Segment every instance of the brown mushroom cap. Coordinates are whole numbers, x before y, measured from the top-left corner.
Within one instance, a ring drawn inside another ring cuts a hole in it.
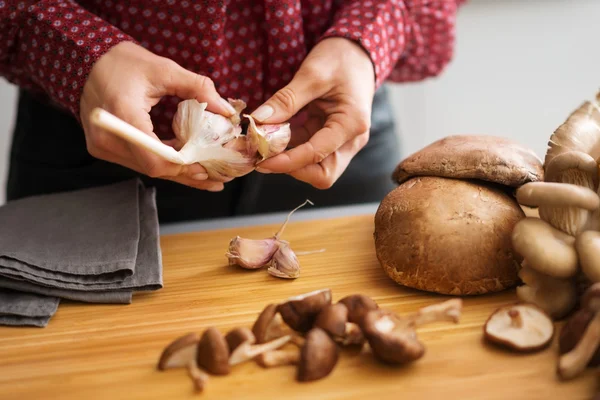
[[[425,353],[425,347],[417,338],[416,332],[408,320],[403,320],[389,310],[378,309],[368,312],[363,320],[363,331],[373,354],[376,358],[382,362],[392,364],[402,364],[414,361],[422,357]]]
[[[592,282],[600,282],[600,232],[591,230],[582,232],[576,239],[575,245],[579,259],[579,264],[583,273]]]
[[[569,151],[559,154],[552,158],[550,162],[545,167],[544,180],[547,182],[559,182],[575,184],[581,186],[590,188],[592,190],[596,191],[598,187],[598,165],[595,159],[588,154],[580,151]]]
[[[285,302],[278,305],[277,310],[286,324],[295,331],[302,332],[307,332],[312,328],[315,318],[322,308],[331,303],[331,289],[322,289],[289,298]]]
[[[559,126],[554,132],[550,138],[544,162],[544,165],[548,165],[554,157],[565,152],[576,150],[589,154],[592,158],[597,159],[600,155],[600,108],[594,102],[586,101],[571,113],[564,123]]]
[[[379,308],[378,304],[371,298],[367,296],[359,294],[355,294],[353,295],[345,296],[337,302],[345,305],[348,311],[348,322],[355,323],[360,325],[364,316],[369,311]]]
[[[455,135],[443,138],[434,142],[408,157],[397,166],[393,174],[393,179],[400,184],[415,176],[434,176],[464,179],[474,179],[492,182],[512,187],[517,187],[529,182],[544,180],[542,162],[533,151],[525,148],[516,142],[506,138],[484,135]]]
[[[240,345],[245,344],[254,344],[256,341],[255,337],[251,330],[245,327],[239,327],[241,328],[236,328],[228,332],[225,337],[226,342],[227,342],[230,354],[234,352]]]
[[[344,304],[340,303],[330,304],[326,306],[320,311],[315,320],[314,326],[322,329],[334,337],[340,337],[344,336],[346,329],[346,324],[348,321],[348,310]]]
[[[545,182],[532,182],[524,185],[517,189],[516,193],[516,197],[519,204],[529,206],[574,207],[581,208],[592,211],[600,208],[600,198],[597,193],[589,188],[569,183]]]
[[[562,327],[559,338],[559,350],[560,354],[565,354],[573,350],[582,337],[587,327],[594,317],[594,312],[586,309],[580,309],[571,316]],[[600,349],[597,349],[587,366],[590,367],[594,367],[600,365]]]
[[[269,304],[263,309],[254,323],[252,329],[254,335],[257,343],[263,343],[275,338],[277,338],[285,335],[285,327],[280,315],[277,312],[277,304]]]
[[[540,350],[546,347],[550,344],[554,334],[554,325],[552,319],[542,310],[532,304],[519,304],[502,307],[490,315],[484,327],[484,336],[486,340],[498,345],[522,352],[531,352]]]
[[[306,341],[300,352],[300,359],[297,370],[297,380],[301,382],[305,382],[318,380],[324,378],[332,372],[338,361],[339,355],[339,350],[336,344],[325,331],[317,327],[313,327],[306,335]]]
[[[230,373],[229,358],[229,350],[228,345],[224,337],[219,330],[213,327],[209,327],[204,332],[197,347],[196,361],[198,366],[203,368],[208,372],[217,375],[226,375]]]
[[[515,199],[497,188],[464,180],[435,177],[417,177],[401,185],[385,196],[376,213],[374,237],[377,257],[385,272],[399,284],[417,289],[445,294],[460,295],[475,295],[500,291],[516,285],[519,281],[517,273],[521,257],[512,251],[511,236],[515,224],[525,216]]]
[[[567,278],[572,276],[577,272],[578,262],[577,254],[574,246],[575,238],[560,231],[554,228],[544,221],[536,218],[528,217],[518,222],[515,226],[512,233],[512,243],[514,250],[526,260],[530,268],[548,275],[560,278]]]
[[[172,368],[180,368],[185,367],[194,359],[196,352],[196,348],[200,340],[200,336],[195,333],[190,333],[178,338],[169,344],[163,351],[159,360],[158,365],[158,370],[164,370]]]

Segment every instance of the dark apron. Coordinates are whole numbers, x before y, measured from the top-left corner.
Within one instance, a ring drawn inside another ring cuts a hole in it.
[[[371,136],[368,144],[354,158],[344,173],[330,189],[320,190],[282,174],[262,174],[255,172],[227,183],[223,191],[216,193],[194,189],[169,181],[141,176],[146,185],[157,187],[157,205],[160,222],[175,222],[283,211],[289,211],[307,199],[313,201],[316,207],[336,206],[381,201],[386,194],[395,187],[391,179],[391,174],[399,160],[399,145],[392,112],[385,87],[375,94],[373,110]],[[70,115],[37,99],[23,89],[19,92],[18,109],[11,150],[7,189],[7,201],[29,196],[99,186],[137,177],[137,173],[118,165],[95,159],[87,152],[84,134],[78,122]]]

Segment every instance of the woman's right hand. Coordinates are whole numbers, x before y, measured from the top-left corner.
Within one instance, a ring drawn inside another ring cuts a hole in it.
[[[192,187],[212,191],[219,191],[223,189],[223,183],[209,180],[205,169],[199,164],[185,166],[172,163],[146,150],[129,143],[122,139],[91,124],[89,118],[91,111],[99,106],[151,136],[159,140],[153,132],[153,126],[149,113],[164,95],[178,96],[183,99],[193,99],[208,103],[207,110],[230,117],[235,111],[217,92],[211,79],[194,73],[185,69],[170,59],[158,56],[140,46],[130,42],[122,42],[111,49],[97,61],[92,69],[84,87],[80,105],[80,116],[85,134],[88,152],[94,157],[121,165],[151,177],[167,179]]]

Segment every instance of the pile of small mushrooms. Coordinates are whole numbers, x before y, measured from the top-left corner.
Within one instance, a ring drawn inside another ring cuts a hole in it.
[[[383,309],[370,297],[359,294],[349,295],[333,303],[331,289],[322,289],[289,298],[279,304],[268,304],[258,316],[251,329],[244,327],[232,329],[224,335],[215,327],[209,327],[201,334],[189,333],[174,340],[162,351],[157,368],[162,371],[177,368],[186,368],[197,392],[203,391],[211,375],[229,375],[234,366],[252,360],[264,368],[291,365],[296,366],[296,379],[300,382],[308,382],[322,379],[331,374],[339,360],[341,348],[349,347],[367,349],[382,363],[395,365],[414,362],[425,355],[425,346],[417,337],[416,329],[428,323],[449,321],[458,324],[462,311],[462,299],[453,299],[428,306],[406,316],[401,316],[391,310]]]
[[[532,216],[522,219],[515,225],[512,235],[513,248],[523,259],[519,273],[523,284],[517,288],[517,296],[528,309],[530,322],[539,332],[533,335],[530,328],[526,339],[530,341],[527,345],[514,345],[523,341],[525,332],[521,319],[508,312],[499,311],[491,316],[485,328],[487,338],[498,343],[506,343],[509,336],[514,349],[525,351],[541,349],[549,343],[553,333],[553,321],[566,319],[559,336],[560,357],[558,363],[557,374],[560,379],[571,379],[577,376],[588,366],[595,366],[600,364],[600,249],[600,203],[598,177],[600,150],[600,91],[595,102],[586,101],[568,117],[566,121],[558,127],[550,139],[544,163],[544,180],[540,182],[529,182],[516,189],[516,200],[523,206],[536,208],[540,218]],[[494,320],[499,320],[503,330],[501,335]],[[490,329],[497,333],[490,334]]]

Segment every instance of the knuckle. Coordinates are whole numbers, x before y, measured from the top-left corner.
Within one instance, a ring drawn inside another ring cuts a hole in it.
[[[273,101],[277,102],[282,108],[286,110],[291,112],[291,111],[295,110],[295,106],[297,102],[297,97],[293,90],[289,87],[285,87],[276,92],[273,97]]]
[[[315,164],[321,163],[327,156],[322,150],[319,150],[315,149],[313,153],[313,158],[312,163]]]
[[[302,67],[302,77],[306,79],[312,83],[312,87],[319,88],[326,84],[331,80],[327,74],[323,69],[313,65],[314,64],[307,64]]]
[[[318,178],[313,184],[314,187],[321,190],[325,190],[329,189],[333,186],[334,182],[329,175],[330,174],[324,174],[324,175]]]
[[[369,117],[363,114],[358,114],[355,123],[355,127],[356,131],[360,134],[370,131],[371,125],[371,121]]]
[[[214,83],[212,79],[208,77],[196,74],[195,75],[195,82],[199,88],[204,91],[216,91],[216,88]]]

